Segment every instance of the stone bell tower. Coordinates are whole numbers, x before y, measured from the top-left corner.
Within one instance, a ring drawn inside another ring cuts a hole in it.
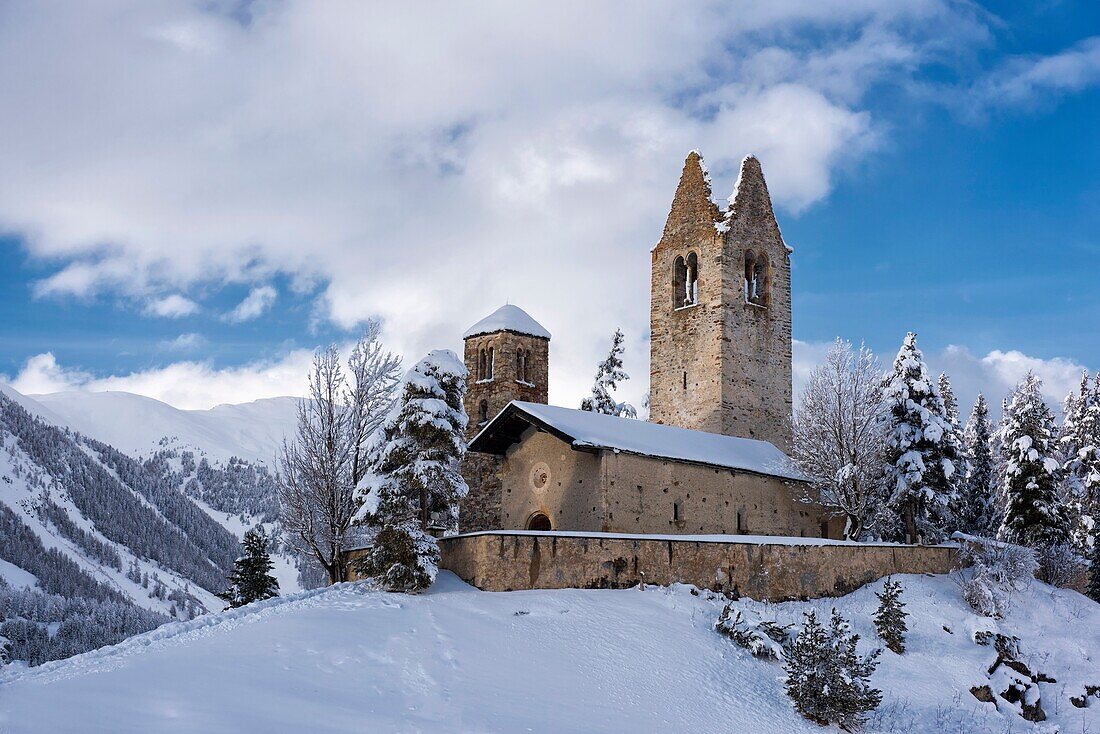
[[[700,155],[694,151],[687,157],[662,237],[652,252],[651,291],[651,363],[650,418],[654,422],[717,433],[769,441],[787,451],[791,438],[792,382],[790,252],[782,239],[759,161],[753,155],[744,159],[728,208],[723,212],[713,203],[709,178]]]
[[[464,334],[464,361],[469,373],[465,405],[469,420],[466,437],[470,440],[512,400],[546,404],[548,400],[548,366],[550,333],[522,309],[513,305],[505,305],[472,326]],[[470,490],[460,509],[459,524],[463,532],[500,528],[501,485],[498,473],[501,460],[496,456],[468,453],[461,469]]]

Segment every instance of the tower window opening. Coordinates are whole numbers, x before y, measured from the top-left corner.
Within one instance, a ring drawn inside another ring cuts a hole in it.
[[[768,305],[769,277],[768,259],[764,254],[757,255],[751,251],[747,251],[745,257],[745,269],[744,290],[745,302],[764,307]]]
[[[493,379],[495,370],[494,368],[495,356],[493,347],[489,347],[488,352],[488,364],[487,373],[485,379]]]
[[[688,255],[686,262],[686,277],[683,306],[693,305],[698,302],[698,256],[693,252]]]
[[[517,348],[516,357],[516,379],[520,381],[525,381],[524,372],[524,363],[523,350]]]
[[[743,534],[747,532],[747,528],[745,522],[744,511],[739,510],[737,513],[737,533]]]
[[[482,399],[479,404],[478,409],[478,426],[485,425],[488,421],[488,400]]]
[[[687,391],[687,374],[685,370],[683,373],[683,389]]]
[[[530,350],[526,350],[524,354],[523,365],[523,369],[524,381],[531,382],[530,373],[529,369],[530,369],[531,354]]]
[[[684,521],[684,516],[683,511],[682,500],[678,499],[674,501],[673,508],[673,522],[679,523]]]
[[[478,371],[478,379],[481,380],[486,379],[487,373],[487,353],[485,349],[481,349],[479,354]]]

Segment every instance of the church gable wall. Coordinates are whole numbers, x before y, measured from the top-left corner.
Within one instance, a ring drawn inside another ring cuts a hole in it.
[[[596,454],[576,451],[556,437],[532,428],[507,452],[502,473],[501,527],[505,529],[525,529],[531,517],[540,511],[549,517],[554,529],[586,531],[601,530],[603,512],[600,490],[600,460]]]

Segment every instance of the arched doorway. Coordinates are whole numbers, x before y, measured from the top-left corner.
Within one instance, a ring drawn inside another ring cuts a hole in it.
[[[545,513],[537,512],[530,517],[527,523],[527,530],[545,531],[549,531],[553,529],[551,521],[549,517]]]

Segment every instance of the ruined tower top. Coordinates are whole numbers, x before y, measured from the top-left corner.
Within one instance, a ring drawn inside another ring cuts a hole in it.
[[[693,429],[770,441],[785,450],[789,448],[792,399],[790,254],[781,236],[759,160],[751,155],[742,161],[736,186],[725,211],[715,206],[705,165],[696,151],[688,155],[661,239],[652,251],[651,292],[651,367],[650,420]]]

